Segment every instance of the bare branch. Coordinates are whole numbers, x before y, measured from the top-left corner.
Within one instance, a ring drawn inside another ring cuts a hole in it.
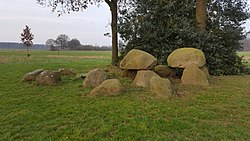
[[[109,0],[105,0],[105,1],[109,6],[110,8],[111,6],[111,1]]]

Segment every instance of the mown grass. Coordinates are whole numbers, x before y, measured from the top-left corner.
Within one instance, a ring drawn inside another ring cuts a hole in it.
[[[250,52],[238,52],[238,55],[243,56],[250,56]]]
[[[0,140],[89,140],[195,140],[249,140],[250,136],[250,88],[250,75],[238,76],[232,76],[212,77],[210,81],[210,85],[206,87],[197,87],[175,84],[175,90],[179,95],[169,100],[156,98],[148,91],[143,89],[132,87],[128,84],[132,81],[127,79],[122,79],[124,89],[122,94],[118,96],[102,97],[88,97],[87,94],[92,90],[80,87],[82,80],[72,81],[72,77],[63,77],[62,82],[57,86],[38,86],[34,83],[29,84],[21,81],[24,74],[33,70],[41,68],[55,70],[63,67],[75,69],[79,73],[85,73],[92,69],[99,67],[104,67],[110,64],[110,52],[60,52],[64,57],[49,57],[49,55],[56,55],[58,52],[38,51],[32,51],[31,57],[27,59],[24,52],[20,51],[0,51]],[[85,58],[80,56],[107,56],[103,58]]]
[[[250,69],[250,52],[238,52],[238,55],[242,57],[243,57],[243,62],[247,64]]]

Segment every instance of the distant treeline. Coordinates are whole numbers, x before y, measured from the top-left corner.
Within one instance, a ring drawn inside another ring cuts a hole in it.
[[[86,45],[81,45],[73,48],[69,48],[69,50],[86,50],[103,51],[111,51],[111,47],[109,46],[102,46]],[[0,42],[0,49],[26,49],[26,48],[22,43],[8,42]],[[242,44],[244,49],[242,50],[245,51],[250,51],[250,38],[248,38],[239,42],[243,43]],[[43,44],[34,44],[31,48],[31,49],[44,50],[48,50],[49,48]]]
[[[102,51],[111,51],[111,47],[109,46],[102,46],[86,45],[82,45],[72,48],[68,49],[71,50],[85,50]],[[22,43],[8,42],[0,42],[0,49],[26,49],[26,48]],[[250,38],[248,38],[242,41],[240,41],[242,44],[244,48],[243,51],[250,51]],[[31,48],[31,49],[44,50],[49,50],[49,48],[43,44],[34,44]]]
[[[23,43],[8,42],[0,42],[0,49],[26,49],[26,48],[23,44]],[[46,50],[47,50],[47,47],[45,45],[41,44],[36,44],[32,45],[31,49]]]
[[[102,51],[111,51],[111,47],[109,46],[102,46],[86,45],[82,45],[72,48],[67,49],[70,50],[85,50]],[[22,43],[8,42],[0,42],[0,49],[26,49],[26,48]],[[29,49],[45,50],[49,50],[49,48],[43,44],[35,44]]]
[[[69,50],[86,50],[101,51],[111,51],[111,47],[109,46],[100,46],[86,45],[82,45],[75,47],[72,49]]]

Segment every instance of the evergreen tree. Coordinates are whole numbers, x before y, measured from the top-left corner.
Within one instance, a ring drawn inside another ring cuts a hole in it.
[[[236,51],[242,48],[239,41],[245,38],[243,33],[244,29],[242,26],[245,20],[249,18],[249,14],[247,10],[247,4],[245,0],[239,0],[235,1],[227,0],[208,0],[207,5],[205,30],[202,32],[198,29],[196,16],[196,1],[192,0],[173,0],[169,1],[161,0],[132,0],[128,6],[120,10],[121,17],[119,20],[119,32],[125,46],[125,53],[134,48],[141,49],[150,53],[156,57],[164,63],[168,63],[166,61],[167,56],[175,49],[185,47],[194,47],[203,50],[207,59],[207,66],[211,74],[217,75],[228,74],[237,74],[242,72],[243,66],[241,58],[237,56]]]

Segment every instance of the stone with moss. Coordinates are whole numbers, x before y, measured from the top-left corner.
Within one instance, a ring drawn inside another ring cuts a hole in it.
[[[42,72],[36,77],[36,83],[37,81],[38,85],[57,85],[60,80],[61,82],[61,76],[59,72],[55,71],[52,71],[46,70]]]
[[[36,77],[45,70],[43,69],[39,69],[35,70],[26,74],[23,78],[24,81],[36,81]]]
[[[155,57],[148,53],[147,52],[136,49],[132,49],[132,50],[128,52],[128,53],[123,59],[120,63],[119,67],[123,69],[132,70],[143,70],[152,69],[156,66],[157,62],[157,59]]]
[[[76,74],[74,78],[73,77],[72,81],[83,80],[86,78],[87,74],[88,73],[82,73],[80,74]]]
[[[89,71],[82,85],[84,87],[95,87],[99,85],[104,81],[107,79],[108,79],[108,74],[103,70],[99,69],[96,69]]]
[[[142,87],[146,88],[150,88],[150,82],[152,77],[161,77],[154,72],[155,71],[147,70],[140,70],[142,71],[138,71],[136,76],[132,83],[133,85]]]
[[[59,70],[58,68],[58,73],[59,71],[60,75],[65,76],[69,76],[76,75],[76,73],[70,68],[60,68]]]
[[[181,48],[174,51],[168,56],[167,61],[168,62],[168,66],[176,68],[186,68],[188,66],[192,65],[196,65],[197,67],[201,67],[205,65],[206,61],[204,53],[201,50],[193,48]]]
[[[121,92],[122,88],[121,84],[118,79],[109,79],[107,80],[106,80],[103,82],[98,86],[93,89],[89,95],[92,96],[106,96],[117,95]]]
[[[170,76],[175,74],[175,70],[171,68],[166,65],[157,65],[154,69],[155,72],[160,76],[164,78],[166,78]]]
[[[208,85],[209,83],[207,78],[203,71],[202,71],[195,65],[190,65],[188,66],[184,69],[183,74],[181,78],[181,82],[182,84],[195,85]]]
[[[165,78],[156,77],[152,77],[150,83],[150,91],[158,97],[160,98],[164,98],[168,99],[172,97],[173,96],[173,92],[170,80]]]

